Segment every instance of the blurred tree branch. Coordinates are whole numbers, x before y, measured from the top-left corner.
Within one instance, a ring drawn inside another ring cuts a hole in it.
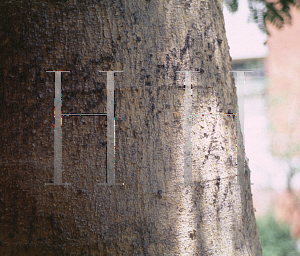
[[[248,0],[248,6],[250,10],[250,14],[248,20],[249,22],[253,22],[258,24],[259,30],[265,33],[269,36],[271,35],[266,27],[266,22],[268,21],[279,29],[280,29],[286,24],[291,24],[292,18],[290,14],[290,7],[295,6],[300,11],[300,0],[279,0],[275,2],[272,2],[264,0]],[[231,13],[235,13],[238,9],[238,0],[224,0],[224,4]]]

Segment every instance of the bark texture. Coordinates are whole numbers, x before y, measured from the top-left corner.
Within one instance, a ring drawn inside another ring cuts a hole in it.
[[[175,71],[203,69],[201,73],[192,73],[193,95],[193,113],[224,113],[236,109],[237,99],[233,75],[227,71],[231,69],[228,43],[226,38],[221,1],[130,0],[57,1],[0,1],[1,99],[1,125],[0,220],[0,255],[238,255],[261,255],[261,249],[255,220],[250,183],[250,170],[246,165],[245,182],[240,178],[241,186],[235,185],[236,132],[241,139],[240,127],[236,130],[236,120],[231,116],[203,115],[193,114],[192,140],[193,160],[193,184],[187,186],[177,183],[183,183],[184,117],[184,75]],[[53,115],[54,75],[45,70],[68,70],[72,73],[62,73],[62,113],[104,113],[106,106],[106,75],[99,70],[124,70],[115,74],[116,130],[116,182],[124,182],[126,186],[98,186],[98,182],[105,182],[106,146],[105,116],[63,117],[62,123],[63,137],[63,182],[70,182],[72,186],[45,186],[53,177],[54,147]],[[242,142],[237,147],[244,148]]]

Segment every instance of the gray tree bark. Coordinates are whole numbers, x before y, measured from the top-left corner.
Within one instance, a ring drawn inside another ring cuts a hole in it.
[[[236,108],[237,98],[231,66],[221,1],[129,0],[58,1],[37,0],[33,1],[0,1],[1,105],[0,241],[0,255],[227,255],[261,255],[261,248],[255,220],[250,183],[250,171],[246,163],[245,182],[243,171],[239,175],[239,185],[235,185],[236,132],[239,140],[239,150],[244,148],[239,123],[236,131],[236,120],[233,116],[221,115],[203,115],[199,113],[225,113]],[[106,113],[106,74],[97,71],[119,70],[124,72],[115,74],[115,128],[116,144],[115,181],[124,185],[103,186],[98,184],[106,181],[106,116],[62,116],[62,151],[63,181],[72,185],[44,185],[54,179],[54,75],[45,71],[66,70],[71,72],[62,74],[62,113]],[[184,184],[185,148],[185,101],[184,74],[177,71],[197,69],[202,72],[191,74],[192,84],[192,183]]]

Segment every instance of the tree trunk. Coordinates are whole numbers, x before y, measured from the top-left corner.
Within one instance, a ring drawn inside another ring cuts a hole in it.
[[[245,175],[241,172],[239,176],[240,185],[235,185],[236,170],[234,162],[236,157],[236,118],[232,116],[211,114],[203,116],[199,113],[225,113],[236,108],[237,100],[233,75],[227,71],[231,69],[228,43],[226,38],[221,1],[123,0],[114,1],[104,0],[69,1],[58,0],[0,1],[1,96],[1,145],[0,208],[1,214],[0,255],[239,255],[261,255],[261,249],[255,220],[250,183],[250,172],[247,164]],[[115,135],[116,139],[115,168],[115,181],[124,185],[98,185],[106,182],[106,116],[62,116],[62,152],[63,182],[71,185],[44,185],[54,179],[54,104],[55,82],[53,73],[45,72],[56,70],[71,71],[61,75],[62,101],[61,113],[106,113],[107,74],[98,71],[124,71],[115,75]],[[184,74],[176,71],[201,70],[192,74],[192,183],[184,183],[188,143],[185,144],[185,112],[186,91]],[[244,148],[239,123],[238,128],[239,150]]]

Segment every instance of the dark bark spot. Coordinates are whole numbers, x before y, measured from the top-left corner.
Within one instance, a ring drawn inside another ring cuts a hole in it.
[[[152,104],[151,107],[151,112],[154,112],[155,106],[155,104]]]
[[[135,139],[136,138],[138,134],[136,131],[133,131],[133,135]]]
[[[188,2],[187,0],[184,4],[184,8],[186,9],[190,9],[191,7],[191,1]]]
[[[75,54],[74,55],[73,60],[73,64],[76,65],[80,63],[81,61],[81,55],[77,53]]]
[[[233,164],[232,160],[232,156],[229,156],[227,159],[226,163],[228,166],[232,166]]]
[[[217,180],[216,184],[219,191],[220,181],[220,177],[218,177]]]
[[[80,194],[85,194],[87,192],[83,189],[79,189],[78,192]]]
[[[196,232],[194,229],[193,232],[189,233],[189,237],[193,240],[195,236]]]
[[[103,61],[97,58],[95,59],[91,58],[93,59],[90,59],[89,63],[90,61],[90,64],[94,64],[98,65],[103,62]]]
[[[158,190],[157,194],[158,198],[160,198],[161,200],[163,192],[162,190]]]
[[[52,52],[53,49],[51,47],[47,46],[46,49],[46,50],[48,54]]]
[[[134,19],[133,24],[137,24],[138,23],[138,19],[137,14],[136,12],[133,13],[133,17]]]
[[[183,55],[186,53],[187,49],[191,47],[192,46],[191,41],[191,39],[189,33],[186,35],[185,41],[185,45],[184,46],[180,51],[180,59],[183,60]]]

